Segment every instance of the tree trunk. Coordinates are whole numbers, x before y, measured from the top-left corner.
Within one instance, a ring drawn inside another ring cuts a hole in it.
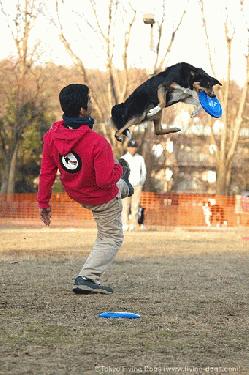
[[[8,180],[7,193],[10,194],[14,193],[15,189],[15,183],[16,171],[17,153],[18,147],[16,144],[16,146],[11,157],[9,167],[9,173]]]
[[[219,163],[217,163],[217,174],[216,189],[216,193],[219,194],[225,194],[226,182],[226,177],[225,166],[223,160],[219,160]]]
[[[16,145],[12,153],[7,155],[5,155],[4,162],[4,166],[1,177],[1,187],[0,192],[2,193],[6,193],[11,194],[15,192],[15,188],[16,170],[17,157],[18,145]]]
[[[224,195],[229,194],[229,190],[231,179],[231,170],[232,166],[229,162],[228,166],[227,163],[225,161],[221,160],[217,165],[217,174],[216,189],[216,193],[219,194]]]
[[[8,180],[9,174],[8,163],[4,162],[4,166],[1,176],[1,186],[0,193],[4,193],[3,194],[7,193],[8,185]]]

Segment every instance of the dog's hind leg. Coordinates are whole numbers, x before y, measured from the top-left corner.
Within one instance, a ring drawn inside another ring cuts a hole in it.
[[[123,138],[123,134],[122,133],[131,126],[134,125],[139,124],[144,120],[145,114],[143,114],[143,115],[135,117],[134,117],[127,122],[125,126],[124,126],[115,133],[115,137],[118,141],[122,142]],[[129,136],[128,137],[129,139]]]
[[[172,86],[170,85],[166,85],[160,84],[162,85],[159,85],[157,93],[158,97],[159,103],[160,108],[162,109],[166,107],[166,98],[167,90]]]
[[[173,83],[169,85],[163,85],[163,84],[158,87],[158,93],[157,91],[159,101],[159,105],[158,106],[160,109],[160,111],[153,121],[154,121],[154,130],[156,135],[161,135],[173,133],[177,132],[181,130],[180,128],[171,128],[163,129],[162,126],[162,109],[166,107],[166,98],[167,90],[170,88],[174,88],[175,83]]]
[[[158,87],[157,93],[159,104],[155,107],[149,110],[147,114],[147,118],[153,117],[154,116],[158,113],[164,108],[166,107],[166,99],[167,91],[170,89],[175,89],[178,85],[174,82],[170,84],[160,84]],[[154,120],[153,118],[152,120]]]
[[[169,128],[163,129],[162,126],[162,113],[161,111],[155,119],[153,119],[154,125],[154,129],[155,135],[161,135],[173,133],[178,132],[182,129],[178,128]]]
[[[151,109],[148,111],[147,116],[149,118],[154,116],[160,112],[164,107],[165,109],[166,103],[166,96],[167,90],[165,85],[161,84],[158,88],[157,94],[159,102],[159,104],[155,107]]]
[[[161,124],[162,118],[162,110],[153,121],[154,123],[154,129],[155,135],[161,135],[162,127],[162,122]]]

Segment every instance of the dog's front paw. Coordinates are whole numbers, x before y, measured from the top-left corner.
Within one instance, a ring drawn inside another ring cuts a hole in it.
[[[118,133],[117,131],[115,134],[115,137],[118,142],[122,142],[124,138],[124,136],[123,135]]]
[[[200,105],[196,108],[195,109],[191,114],[191,118],[195,117],[201,110],[202,108],[202,106]]]
[[[115,136],[116,140],[120,142],[123,142],[126,136],[129,140],[133,137],[132,136],[129,130],[130,129],[125,129],[123,132],[123,133],[120,134],[118,130],[115,134]]]
[[[161,111],[161,107],[159,105],[149,110],[147,114],[147,117],[151,117],[155,115]]]
[[[129,140],[131,140],[132,139],[132,135],[130,131],[129,130],[128,128],[126,131],[126,135]]]

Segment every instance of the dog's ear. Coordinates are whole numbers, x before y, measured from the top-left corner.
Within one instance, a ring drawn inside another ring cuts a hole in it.
[[[218,85],[222,86],[222,84],[215,78],[211,76],[209,76],[210,84],[211,82],[212,86],[214,86],[218,84]]]
[[[214,85],[218,85],[217,84],[221,86],[223,85],[216,79],[215,78],[215,82]]]

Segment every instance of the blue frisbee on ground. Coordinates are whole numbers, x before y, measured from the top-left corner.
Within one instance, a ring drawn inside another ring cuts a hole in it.
[[[199,99],[201,105],[206,112],[213,117],[217,118],[221,117],[222,113],[222,108],[220,102],[216,96],[212,97],[208,96],[204,91],[202,91],[198,93]]]
[[[136,319],[140,318],[140,315],[136,313],[124,312],[113,312],[107,311],[109,312],[104,312],[99,314],[98,316],[102,318],[115,318],[132,319]]]

